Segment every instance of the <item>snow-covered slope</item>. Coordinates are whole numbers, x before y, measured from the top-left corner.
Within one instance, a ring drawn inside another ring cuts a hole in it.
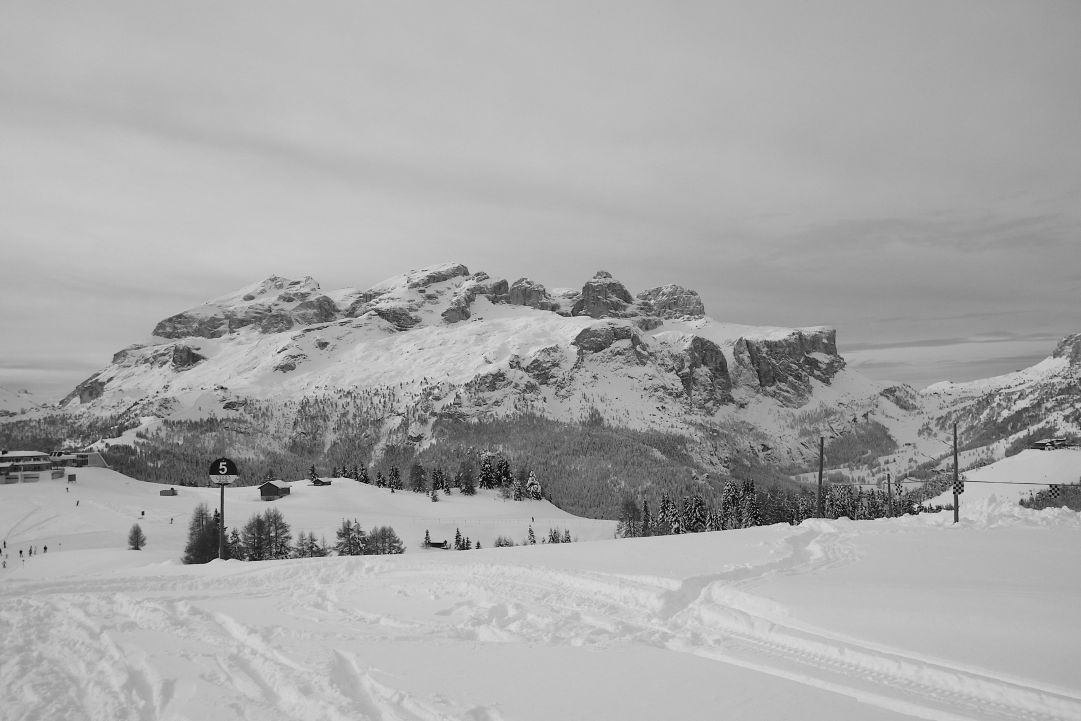
[[[459,552],[408,550],[405,555],[179,566],[185,513],[201,500],[216,502],[216,490],[184,488],[174,499],[157,496],[159,488],[94,469],[80,469],[76,490],[59,481],[0,487],[0,536],[7,541],[8,566],[0,575],[0,718],[91,720],[219,719],[473,721],[576,719],[804,719],[811,721],[1078,719],[1081,715],[1081,683],[1075,669],[1081,632],[1070,619],[1081,601],[1081,515],[1064,510],[1030,511],[1002,502],[969,505],[956,526],[943,514],[864,522],[824,521],[691,535]],[[330,529],[344,515],[377,516],[401,531],[410,515],[443,505],[336,481],[330,488],[295,486],[293,497],[275,503],[295,528]],[[517,504],[482,498],[456,509],[466,523],[520,523],[498,511]],[[242,499],[254,489],[228,489],[225,512],[238,519],[267,505]],[[138,520],[150,541],[144,551],[123,551],[126,530]],[[559,517],[584,536],[593,522]],[[33,543],[39,552],[23,564],[16,554]]]
[[[41,405],[42,402],[28,390],[24,389],[12,390],[0,385],[0,415],[5,415],[9,414],[13,415],[23,413],[34,409]]]

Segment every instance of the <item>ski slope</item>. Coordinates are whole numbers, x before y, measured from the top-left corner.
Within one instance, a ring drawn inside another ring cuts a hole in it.
[[[343,516],[396,527],[410,548],[403,556],[308,559],[254,563],[233,561],[186,567],[177,563],[187,528],[180,518],[202,499],[216,505],[217,490],[182,488],[176,498],[156,496],[159,489],[100,469],[79,469],[78,491],[59,481],[0,487],[0,534],[12,549],[48,543],[49,550],[0,573],[0,719],[256,719],[476,721],[575,719],[932,719],[1075,720],[1081,717],[1081,683],[1076,670],[1081,632],[1072,620],[1081,601],[1081,514],[1062,510],[1033,512],[995,500],[967,506],[960,525],[944,514],[865,522],[811,520],[802,524],[662,538],[611,540],[612,522],[575,519],[545,504],[517,504],[489,497],[432,502],[408,492],[395,494],[339,481],[323,489],[295,483],[292,496],[275,503],[295,529],[330,534]],[[426,523],[475,523],[474,538],[520,528],[528,506],[541,529],[557,524],[595,542],[453,552],[419,550],[415,537]],[[250,489],[227,489],[226,515],[240,520],[265,507]],[[146,551],[124,551],[127,529],[138,520],[149,538]]]
[[[1081,450],[1073,447],[1046,451],[1027,449],[1014,456],[1008,457],[991,464],[964,472],[965,487],[960,499],[960,508],[965,509],[968,504],[984,504],[1000,498],[1005,502],[1013,503],[1047,488],[1053,484],[1078,484],[1081,480]],[[953,504],[952,489],[927,502],[931,504]]]

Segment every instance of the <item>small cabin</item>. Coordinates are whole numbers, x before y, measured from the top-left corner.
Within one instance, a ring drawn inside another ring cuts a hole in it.
[[[311,484],[315,486],[328,486],[332,484],[332,480],[326,479],[316,478],[312,480]]]
[[[1068,440],[1063,437],[1055,437],[1053,438],[1047,438],[1039,440],[1033,443],[1031,447],[1032,449],[1041,450],[1051,450],[1061,448],[1066,448],[1068,445]]]
[[[279,482],[272,481],[268,481],[258,486],[261,500],[268,501],[272,501],[284,496],[289,495],[291,489],[287,486]]]
[[[177,490],[171,486],[169,489],[161,490],[159,493],[160,496],[177,496],[178,494]]]

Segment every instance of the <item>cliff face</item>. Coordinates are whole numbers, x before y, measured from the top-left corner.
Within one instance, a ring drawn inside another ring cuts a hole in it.
[[[812,379],[828,385],[845,365],[844,359],[838,355],[836,345],[836,330],[827,328],[808,330],[794,330],[784,338],[751,340],[742,338],[734,345],[734,359],[743,371],[740,376],[744,381],[757,386],[765,393],[787,405],[795,407],[805,404],[813,392]]]

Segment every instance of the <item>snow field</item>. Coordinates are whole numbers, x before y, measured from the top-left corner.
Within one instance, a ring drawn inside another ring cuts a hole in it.
[[[410,550],[403,556],[308,559],[255,563],[233,561],[186,567],[176,563],[187,525],[160,526],[168,501],[217,501],[215,489],[181,489],[181,497],[143,500],[144,485],[102,470],[81,488],[80,518],[63,488],[0,486],[0,534],[21,544],[50,535],[64,546],[0,577],[0,719],[407,719],[411,720],[598,719],[953,719],[1070,720],[1081,718],[1081,683],[1074,672],[1081,633],[1071,621],[1081,599],[1081,515],[1063,510],[1038,512],[987,502],[955,527],[944,514],[864,522],[810,520],[802,524],[683,536],[456,552]],[[331,488],[297,487],[292,498],[275,502],[298,531],[294,516],[336,526],[344,502],[358,495],[397,529],[394,514],[443,512],[419,495],[352,488],[338,480]],[[463,498],[457,512],[498,524],[508,501]],[[144,552],[122,551],[126,530],[145,504],[150,545]],[[250,489],[228,489],[225,510],[267,506],[228,497]]]

